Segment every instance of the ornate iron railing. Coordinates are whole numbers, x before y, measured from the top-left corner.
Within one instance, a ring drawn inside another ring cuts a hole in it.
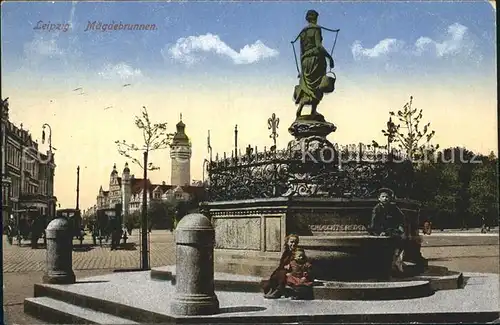
[[[335,146],[333,155],[311,155],[288,149],[258,152],[257,148],[253,149],[248,148],[245,155],[226,157],[225,153],[221,159],[217,154],[215,160],[208,163],[208,183],[209,201],[215,201],[294,196],[319,197],[361,198],[374,196],[380,187],[389,187],[394,190],[398,197],[409,197],[411,192],[413,168],[411,162],[400,152],[394,150],[391,154],[386,150],[363,144]],[[328,160],[319,158],[329,156]]]

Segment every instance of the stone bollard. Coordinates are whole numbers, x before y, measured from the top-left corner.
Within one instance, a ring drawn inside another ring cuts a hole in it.
[[[171,304],[171,311],[173,314],[186,316],[195,315],[210,315],[219,313],[219,302],[214,291],[214,263],[213,256],[214,250],[215,232],[209,219],[201,214],[189,214],[182,218],[175,231],[176,249],[176,293]]]
[[[47,241],[46,252],[46,272],[43,278],[43,283],[58,284],[68,284],[75,283],[76,279],[75,275],[72,269],[72,253],[73,245],[72,243],[73,237],[71,225],[66,218],[56,218],[49,223],[46,229],[46,237]]]

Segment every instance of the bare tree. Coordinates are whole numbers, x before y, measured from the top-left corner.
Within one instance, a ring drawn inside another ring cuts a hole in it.
[[[144,142],[142,146],[140,147],[134,144],[127,143],[126,140],[118,141],[120,140],[115,141],[118,147],[119,154],[129,159],[139,166],[143,170],[147,170],[151,171],[155,170],[159,170],[159,167],[155,166],[150,162],[142,162],[133,155],[137,152],[143,152],[148,156],[149,152],[169,148],[173,135],[172,133],[167,133],[167,122],[157,123],[152,123],[148,114],[147,108],[143,105],[142,117],[136,116],[135,119],[135,126],[142,131]]]
[[[394,142],[398,144],[399,148],[403,150],[407,156],[409,158],[413,161],[420,159],[426,155],[434,153],[439,147],[439,145],[431,145],[430,142],[435,135],[435,131],[430,129],[430,122],[426,124],[421,128],[421,123],[423,115],[423,109],[412,108],[412,102],[413,98],[411,95],[410,101],[403,106],[403,109],[396,112],[392,111],[389,112],[390,116],[389,122],[387,124],[387,130],[382,130],[383,135],[388,138],[388,144]],[[401,124],[392,123],[392,117],[396,115],[400,123]],[[373,142],[374,146],[379,146],[374,140]]]
[[[173,135],[172,133],[167,133],[167,122],[157,123],[151,123],[147,109],[143,105],[142,117],[135,116],[135,124],[138,129],[142,131],[144,142],[142,146],[128,143],[124,140],[115,142],[118,148],[118,152],[123,156],[129,159],[143,169],[144,175],[141,228],[141,268],[145,270],[149,269],[148,229],[147,225],[148,221],[147,215],[148,201],[148,171],[159,170],[159,167],[153,165],[148,159],[149,152],[157,150],[167,149],[170,145]],[[143,161],[141,162],[138,158],[133,156],[138,152],[143,152]]]

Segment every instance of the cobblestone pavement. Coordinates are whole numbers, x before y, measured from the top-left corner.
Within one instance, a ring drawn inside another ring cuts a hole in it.
[[[91,237],[87,235],[84,241],[83,249],[79,249],[79,241],[74,241],[73,264],[73,270],[115,269],[124,268],[138,268],[140,264],[140,243],[138,230],[134,230],[127,242],[127,248],[113,251],[110,250],[109,243],[102,246],[91,246]],[[24,241],[20,248],[17,244],[11,245],[7,244],[6,236],[2,236],[3,246],[3,273],[44,271],[45,266],[46,252],[45,248],[31,249],[28,241]],[[450,246],[448,247],[423,247],[422,252],[425,257],[433,259],[442,260],[453,258],[476,257],[499,257],[498,246]],[[150,263],[152,267],[166,265],[175,263],[175,251],[173,233],[165,230],[153,230],[150,236]]]
[[[41,282],[45,265],[46,249],[31,249],[27,240],[21,247],[8,244],[4,235],[3,238],[3,274],[4,282],[3,305],[6,324],[45,324],[23,313],[23,302],[26,297],[33,297],[33,284]],[[460,246],[458,247],[422,247],[423,256],[429,259],[430,264],[445,266],[450,269],[465,272],[478,272],[499,273],[499,246]],[[139,268],[140,254],[138,231],[134,230],[133,234],[128,240],[134,247],[126,249],[111,251],[109,246],[95,247],[87,251],[73,251],[73,267],[76,277],[80,278],[108,273],[115,269],[126,268]],[[163,230],[153,230],[150,237],[150,262],[152,267],[175,264],[175,250],[173,233]],[[88,235],[83,244],[90,244],[91,240]],[[78,241],[74,246],[78,248]]]
[[[137,230],[127,241],[127,247],[123,249],[111,251],[109,245],[105,244],[101,247],[97,246],[90,246],[91,242],[90,235],[83,242],[83,249],[79,250],[79,241],[74,241],[73,262],[73,270],[80,270],[107,269],[132,268],[138,268],[140,265],[140,242]],[[45,248],[31,249],[29,241],[25,241],[21,246],[8,244],[6,240],[6,236],[3,236],[3,273],[24,272],[43,271],[45,267],[46,252]],[[158,230],[151,233],[150,240],[150,262],[152,267],[166,265],[175,263],[175,249],[173,241],[173,235],[171,232]]]

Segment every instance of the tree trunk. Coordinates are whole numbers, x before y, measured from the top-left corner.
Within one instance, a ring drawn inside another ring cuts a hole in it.
[[[143,192],[141,224],[141,249],[142,247],[141,254],[142,252],[141,261],[141,270],[149,270],[149,258],[148,253],[149,249],[148,244],[148,231],[147,208],[148,186],[147,176],[148,177],[147,173],[148,159],[148,153],[146,150],[144,153],[144,179]]]

